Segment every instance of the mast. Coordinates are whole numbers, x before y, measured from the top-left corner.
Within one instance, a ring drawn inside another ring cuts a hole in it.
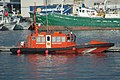
[[[45,21],[47,29],[47,34],[49,31],[48,23],[48,19],[47,6],[47,0],[42,0],[44,1],[44,5],[46,10],[46,16],[45,14],[46,18],[46,23]]]
[[[34,2],[34,24],[36,27],[36,2]]]
[[[38,34],[38,26],[36,26],[36,2],[34,2],[34,22],[35,32],[37,36]]]
[[[48,18],[47,14],[48,16],[47,9],[47,0],[45,0],[45,4],[46,12],[46,21],[47,33],[49,32],[48,23]]]

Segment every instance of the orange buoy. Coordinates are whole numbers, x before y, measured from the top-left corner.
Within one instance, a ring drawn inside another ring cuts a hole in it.
[[[19,48],[17,51],[18,56],[19,54],[20,56],[20,52],[21,52]]]
[[[46,56],[48,56],[49,51],[47,49],[45,52]]]
[[[75,51],[77,49],[74,47],[71,49]]]

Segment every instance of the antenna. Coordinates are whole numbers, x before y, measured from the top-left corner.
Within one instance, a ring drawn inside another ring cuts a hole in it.
[[[34,26],[36,26],[36,2],[34,2]]]
[[[46,8],[46,22],[47,32],[47,34],[49,30],[48,25],[48,18],[47,14],[48,16],[47,11],[47,5]]]

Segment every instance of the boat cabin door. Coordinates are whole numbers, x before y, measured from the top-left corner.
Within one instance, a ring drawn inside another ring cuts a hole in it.
[[[46,48],[51,48],[51,35],[46,35]]]

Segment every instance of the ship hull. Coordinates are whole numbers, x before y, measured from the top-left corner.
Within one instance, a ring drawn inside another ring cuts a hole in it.
[[[13,53],[11,54],[18,54],[18,50],[19,50],[19,54],[45,54],[47,50],[47,53],[51,54],[55,54],[60,53],[60,54],[65,53],[70,53],[68,54],[73,53],[82,53],[80,54],[85,53],[101,53],[114,45],[113,43],[105,43],[101,44],[93,44],[81,45],[77,45],[72,47],[60,48],[12,48],[9,50]]]
[[[39,23],[43,23],[41,24],[46,25],[46,23],[46,22],[48,23],[47,25],[50,26],[57,26],[72,27],[70,28],[77,27],[86,27],[101,28],[118,28],[119,30],[120,26],[120,18],[104,18],[96,17],[92,18],[86,17],[70,16],[66,15],[56,14],[52,13],[54,14],[48,14],[47,16],[43,15],[41,15],[37,14],[36,17],[36,22]],[[33,17],[33,13],[30,13],[30,17],[34,18]],[[47,20],[48,20],[48,22],[46,21]]]

